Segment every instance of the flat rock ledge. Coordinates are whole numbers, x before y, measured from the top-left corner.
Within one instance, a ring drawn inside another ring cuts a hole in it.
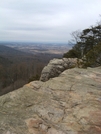
[[[40,81],[43,81],[44,82],[50,79],[51,78],[53,78],[59,76],[64,70],[69,69],[76,67],[81,67],[82,66],[82,62],[84,62],[80,59],[74,58],[64,58],[62,59],[56,59],[50,60],[50,61],[47,66],[44,67],[41,74]]]
[[[45,82],[40,81],[36,81],[32,82],[17,90],[9,93],[0,97],[0,134],[101,134],[101,67],[97,67],[99,68],[91,68],[85,69],[75,68],[64,71],[59,77],[53,78]]]

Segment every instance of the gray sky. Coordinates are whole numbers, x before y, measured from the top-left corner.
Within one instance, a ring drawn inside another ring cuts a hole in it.
[[[78,30],[82,30],[92,25],[95,25],[98,20],[100,19],[99,14],[101,14],[101,0],[0,0],[0,41],[21,41],[42,42],[66,42],[67,44],[68,40],[70,40],[71,36],[70,34],[74,31]]]

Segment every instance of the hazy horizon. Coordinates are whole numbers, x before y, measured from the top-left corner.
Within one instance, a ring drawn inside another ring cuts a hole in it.
[[[35,41],[37,42],[31,41],[0,41],[0,45],[2,43],[12,43],[25,44],[29,44],[27,43],[32,44],[60,44],[69,45],[69,43],[67,42],[43,42],[39,41],[41,42]]]

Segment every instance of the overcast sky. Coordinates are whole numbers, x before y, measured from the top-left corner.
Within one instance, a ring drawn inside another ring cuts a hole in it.
[[[63,42],[67,43],[69,39],[70,40],[71,36],[70,34],[74,31],[78,30],[82,30],[92,25],[95,25],[97,21],[101,19],[99,16],[101,13],[101,0],[0,0],[0,41],[22,41],[27,42],[25,41],[36,42]]]

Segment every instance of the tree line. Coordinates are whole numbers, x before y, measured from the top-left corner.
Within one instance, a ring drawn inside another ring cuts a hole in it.
[[[72,43],[75,43],[71,50],[70,50],[62,56],[68,58],[76,58],[83,59],[84,63],[85,63],[84,66],[86,67],[88,66],[93,67],[101,65],[101,22],[99,22],[94,26],[92,26],[80,32],[81,31],[76,31],[72,33],[72,39],[73,37]]]

